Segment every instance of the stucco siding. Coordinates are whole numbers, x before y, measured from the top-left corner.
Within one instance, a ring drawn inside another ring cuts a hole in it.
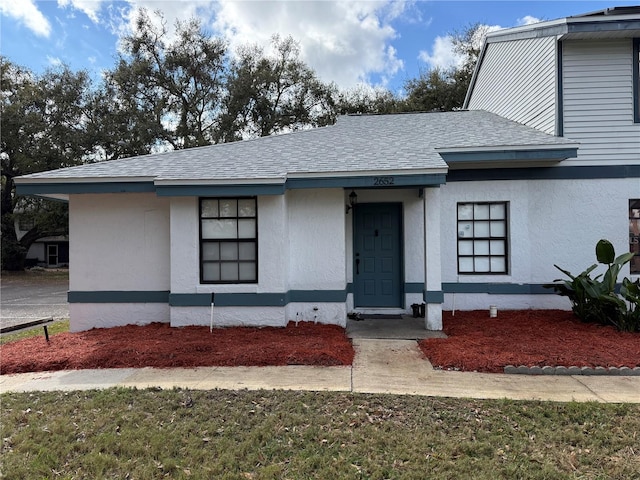
[[[307,189],[303,190],[294,190],[287,192],[288,218],[289,273],[289,290],[343,290],[346,285],[344,262],[346,257],[344,212],[345,208],[343,189]]]
[[[553,135],[556,127],[555,117],[556,113],[556,43],[555,36],[506,42],[488,43],[483,61],[476,77],[476,82],[467,106],[471,110],[484,110],[495,113],[509,119]]]
[[[640,159],[640,123],[634,123],[633,98],[632,45],[631,39],[604,41],[565,41],[563,48],[563,90],[564,136],[581,143],[577,159],[570,163],[574,164],[595,162],[612,164],[637,163]]]
[[[579,273],[595,261],[595,245],[600,238],[612,240],[618,254],[628,251],[628,200],[640,195],[640,179],[631,179],[529,181],[469,182],[451,183],[442,188],[442,235],[441,239],[442,279],[443,283],[474,283],[537,284],[549,283],[563,275],[552,266],[556,264],[574,273]],[[458,202],[483,202],[488,201],[509,201],[509,273],[505,275],[462,275],[457,273],[456,226],[456,206]],[[455,305],[458,309],[486,309],[490,304],[497,304],[501,308],[555,308],[570,309],[570,304],[566,298],[555,295],[507,295],[461,294],[447,294],[443,308],[450,309]],[[629,275],[629,266],[622,270],[622,275]]]
[[[72,195],[69,201],[70,251],[70,279],[69,290],[74,291],[168,291],[170,286],[169,200],[150,194],[121,194],[117,195],[97,194]]]

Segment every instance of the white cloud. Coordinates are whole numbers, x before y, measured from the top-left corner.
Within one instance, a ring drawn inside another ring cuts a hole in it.
[[[429,65],[430,68],[446,69],[461,66],[464,61],[464,57],[454,51],[453,37],[450,35],[436,37],[430,51],[423,50],[419,52],[418,58]],[[495,25],[484,25],[479,25],[472,42],[476,48],[480,48],[487,33],[502,29],[502,27]]]
[[[519,26],[528,25],[541,22],[542,20],[536,17],[530,16],[531,15],[527,15],[517,20],[517,23]]]
[[[268,53],[273,34],[279,34],[282,39],[290,35],[300,44],[301,58],[313,69],[323,81],[334,81],[341,87],[350,87],[362,82],[368,82],[373,74],[383,84],[405,66],[391,43],[398,36],[391,23],[412,9],[414,1],[366,1],[362,2],[313,0],[309,1],[253,1],[219,0],[215,2],[197,0],[164,2],[155,0],[127,0],[128,8],[122,11],[109,6],[111,30],[121,36],[135,29],[135,20],[138,9],[144,7],[151,13],[159,9],[163,14],[169,34],[173,34],[176,21],[184,21],[194,17],[201,19],[204,27],[214,34],[222,36],[226,39],[232,53],[241,45],[256,44],[263,47]]]
[[[268,47],[272,34],[279,33],[284,37],[290,35],[300,44],[302,57],[318,74],[321,79],[335,81],[340,87],[350,87],[362,82],[368,82],[372,74],[379,75],[384,80],[403,68],[403,63],[390,43],[398,35],[390,23],[407,11],[411,4],[404,2],[343,2],[339,1],[241,2],[230,0],[221,0],[218,4],[216,17],[212,24],[213,29],[227,38],[232,47],[251,42]]]
[[[44,15],[38,9],[33,0],[8,0],[0,2],[0,14],[13,18],[22,23],[36,35],[48,38],[51,32],[51,25]]]
[[[79,10],[86,14],[88,18],[92,20],[95,24],[99,23],[99,19],[98,14],[102,6],[103,0],[57,0],[58,6],[63,8],[68,7]]]
[[[464,59],[461,55],[457,54],[454,50],[453,42],[451,36],[437,36],[434,41],[433,45],[430,52],[423,50],[419,52],[418,58],[429,65],[432,68],[437,68],[445,70],[453,67],[457,67],[461,65]]]
[[[47,55],[46,57],[48,64],[54,67],[58,67],[62,65],[63,63],[61,59],[57,57],[52,57],[54,56]]]

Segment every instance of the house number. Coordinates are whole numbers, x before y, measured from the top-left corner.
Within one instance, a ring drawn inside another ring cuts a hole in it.
[[[385,186],[394,185],[394,177],[388,176],[384,176],[386,177],[374,177],[374,186]]]

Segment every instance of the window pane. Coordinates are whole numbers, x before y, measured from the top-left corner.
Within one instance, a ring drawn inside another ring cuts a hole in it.
[[[474,254],[479,255],[489,255],[489,241],[487,240],[478,240],[474,242]]]
[[[235,263],[222,263],[221,266],[220,280],[225,281],[238,281],[238,264],[234,262]]]
[[[220,256],[221,260],[238,260],[238,246],[235,242],[233,243],[222,243],[220,246]]]
[[[505,219],[506,218],[505,213],[505,204],[491,204],[490,207],[490,218],[493,220]]]
[[[219,245],[216,241],[212,243],[203,243],[202,248],[202,260],[207,261],[212,261],[212,260],[216,261],[220,259],[219,249]]]
[[[459,204],[458,207],[458,219],[461,220],[472,220],[473,218],[473,204]]]
[[[256,217],[256,199],[238,199],[238,217]]]
[[[246,242],[242,243],[239,243],[239,260],[256,260],[256,244],[252,242],[251,243]]]
[[[472,273],[473,271],[474,266],[473,262],[473,258],[469,257],[463,257],[459,258],[459,271],[465,273]]]
[[[237,217],[237,200],[233,199],[219,199],[220,213],[220,217]]]
[[[207,199],[202,201],[201,206],[201,217],[218,217],[218,200]]]
[[[458,237],[461,238],[472,238],[474,235],[473,223],[471,222],[459,222],[458,225]]]
[[[491,272],[496,273],[501,273],[506,272],[506,262],[505,257],[492,257],[491,260]]]
[[[479,220],[485,220],[489,219],[489,205],[485,204],[477,204],[479,205],[475,205],[474,214],[474,219]]]
[[[256,280],[256,266],[254,262],[248,263],[243,263],[245,262],[239,264],[239,280],[243,281],[247,281]]]
[[[230,239],[237,238],[237,228],[236,224],[237,220],[232,220],[229,219],[225,220],[202,220],[202,239]]]
[[[217,263],[203,263],[202,267],[203,275],[203,281],[220,281],[220,265]]]
[[[477,272],[488,272],[490,271],[490,267],[489,258],[487,257],[475,257],[474,260],[474,271]]]
[[[491,240],[490,243],[490,253],[493,255],[504,255],[505,253],[505,242],[502,240]]]
[[[239,222],[238,229],[238,238],[256,238],[256,219],[242,219],[237,221]]]
[[[470,241],[464,240],[466,241],[459,241],[458,244],[458,250],[460,255],[473,255],[473,241],[468,240]]]
[[[489,222],[482,221],[484,222],[475,222],[474,229],[475,227],[475,238],[484,237],[489,237]]]
[[[506,235],[505,222],[503,221],[492,221],[491,223],[490,221],[491,236],[494,237],[505,237]]]

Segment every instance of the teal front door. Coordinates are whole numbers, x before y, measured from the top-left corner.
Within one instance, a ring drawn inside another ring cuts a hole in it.
[[[402,204],[396,203],[376,203],[374,204],[358,204],[354,209],[354,264],[353,273],[354,299],[355,307],[403,307],[402,296],[403,292],[402,275]]]

